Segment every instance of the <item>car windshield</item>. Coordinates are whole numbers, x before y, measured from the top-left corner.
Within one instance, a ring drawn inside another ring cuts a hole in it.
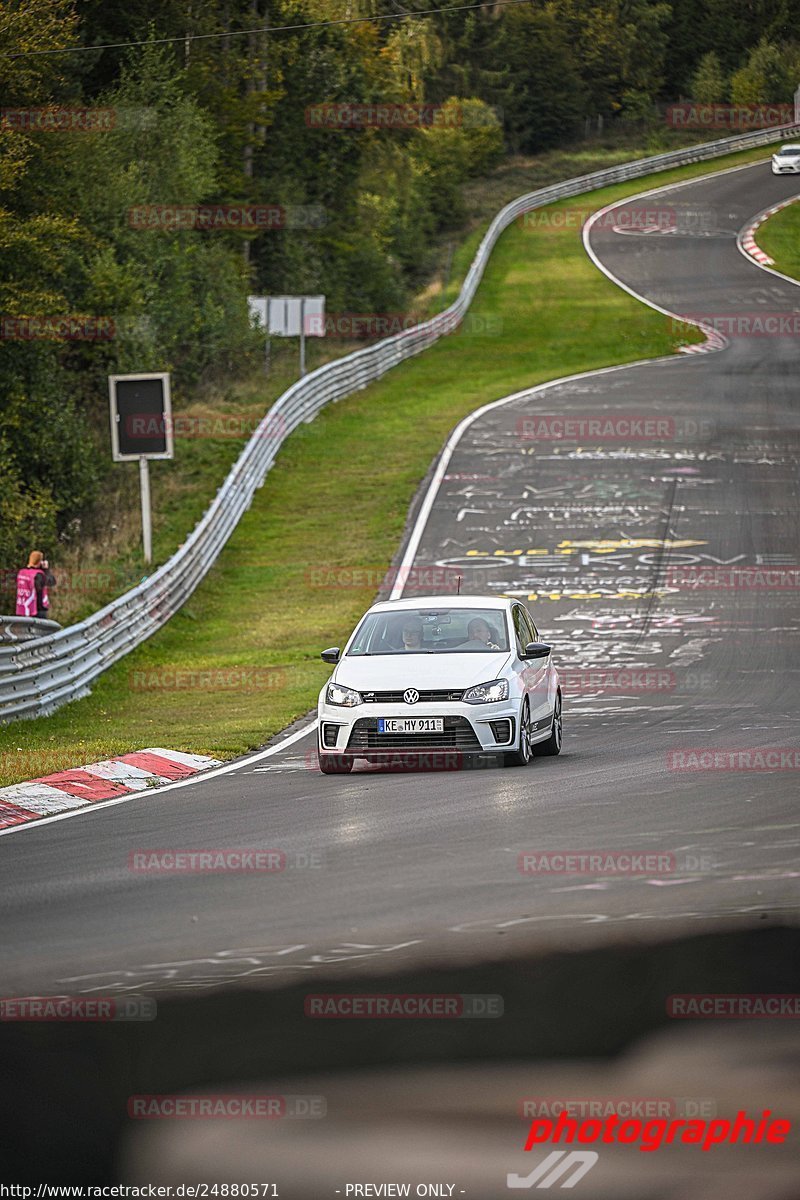
[[[347,652],[347,656],[363,656],[415,653],[485,653],[509,650],[505,611],[499,608],[460,608],[448,609],[405,609],[401,611],[381,611],[368,613],[359,627]]]
[[[795,156],[800,155],[800,146],[788,146],[783,148],[778,152],[780,156],[781,155],[788,155]]]

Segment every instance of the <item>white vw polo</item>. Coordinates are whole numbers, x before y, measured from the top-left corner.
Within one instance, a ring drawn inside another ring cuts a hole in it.
[[[320,769],[327,774],[349,773],[356,758],[385,763],[420,761],[424,755],[443,765],[459,765],[464,758],[503,756],[510,765],[526,765],[534,755],[558,755],[562,745],[561,687],[549,646],[540,641],[535,624],[522,602],[495,596],[455,596],[413,597],[377,603],[369,609],[342,651],[337,646],[322,652],[322,658],[336,667],[320,694],[318,709],[318,752]]]

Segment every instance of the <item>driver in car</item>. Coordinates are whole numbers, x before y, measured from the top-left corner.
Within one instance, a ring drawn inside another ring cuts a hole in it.
[[[471,651],[471,649],[482,650],[488,649],[493,650],[501,649],[493,640],[493,631],[487,622],[482,618],[473,618],[469,623],[467,629],[469,640],[457,648]]]
[[[423,629],[422,622],[417,620],[409,620],[403,623],[402,633],[403,649],[407,651],[421,650],[423,647]]]

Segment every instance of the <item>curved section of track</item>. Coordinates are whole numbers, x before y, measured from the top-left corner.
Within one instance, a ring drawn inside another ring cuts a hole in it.
[[[786,332],[800,317],[800,288],[761,271],[737,253],[736,235],[752,214],[786,197],[795,185],[761,164],[653,193],[646,204],[685,214],[648,233],[632,233],[625,211],[644,202],[632,197],[597,221],[588,236],[593,255],[622,284],[669,312],[723,320],[735,331],[724,351],[629,365],[535,388],[488,407],[465,428],[443,470],[417,538],[415,562],[463,567],[464,589],[526,596],[544,637],[553,643],[566,679],[564,754],[524,769],[425,774],[360,769],[347,778],[321,778],[302,738],[265,758],[244,760],[204,780],[0,839],[5,993],[204,989],[235,980],[258,985],[364,968],[502,955],[512,948],[587,944],[640,930],[643,937],[797,916],[797,770],[694,770],[688,752],[800,748],[795,696],[800,662],[796,587],[774,585],[798,565],[797,412],[798,336]],[[287,868],[277,873],[155,875],[130,869],[130,855],[152,848],[279,848]],[[635,875],[569,875],[520,870],[520,853],[629,851],[662,856],[662,865]],[[741,335],[759,316],[780,318],[777,335]],[[551,417],[580,423],[578,439],[562,440]],[[684,217],[691,209],[706,216],[693,225]]]

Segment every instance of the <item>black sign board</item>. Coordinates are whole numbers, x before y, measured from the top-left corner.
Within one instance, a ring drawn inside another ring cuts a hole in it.
[[[173,445],[169,377],[167,373],[109,377],[109,386],[113,459],[118,461],[142,458],[173,458]]]

